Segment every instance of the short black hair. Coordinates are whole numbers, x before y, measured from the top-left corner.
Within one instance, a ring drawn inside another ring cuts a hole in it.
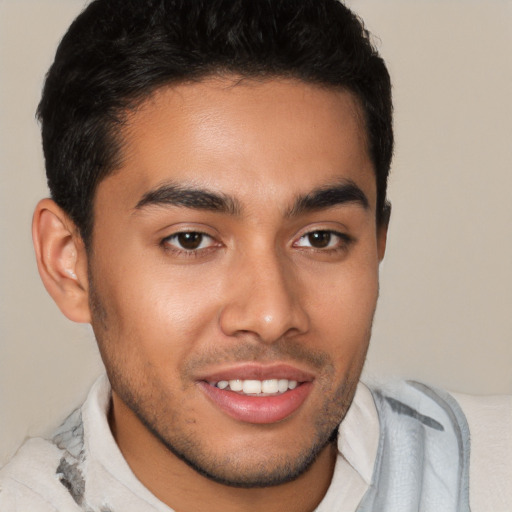
[[[41,122],[47,178],[52,198],[74,221],[87,247],[92,233],[94,196],[98,184],[119,165],[121,156],[122,128],[127,111],[142,101],[158,88],[170,84],[203,79],[209,75],[232,74],[244,77],[290,77],[309,83],[348,90],[357,97],[364,113],[370,156],[375,169],[377,188],[377,223],[387,218],[386,190],[393,149],[391,84],[388,72],[361,20],[338,0],[94,0],[74,21],[58,47],[55,60],[47,75],[37,116]]]

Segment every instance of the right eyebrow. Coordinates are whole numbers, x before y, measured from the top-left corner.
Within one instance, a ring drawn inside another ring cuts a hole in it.
[[[174,206],[211,211],[233,215],[239,215],[241,211],[241,207],[238,201],[233,197],[214,191],[192,186],[188,186],[172,183],[166,183],[145,193],[137,203],[134,209],[141,210],[154,206],[159,207]]]
[[[369,201],[367,197],[360,187],[350,180],[341,180],[340,182],[318,188],[305,195],[297,197],[294,204],[291,209],[287,212],[287,216],[292,217],[300,215],[307,212],[323,210],[340,205],[347,204],[355,204],[366,210],[370,209]]]

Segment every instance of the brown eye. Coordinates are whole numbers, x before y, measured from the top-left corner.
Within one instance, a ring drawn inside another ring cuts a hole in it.
[[[323,248],[328,247],[331,241],[332,237],[332,233],[328,231],[318,231],[307,234],[307,238],[310,245],[315,248]]]
[[[170,248],[179,251],[185,251],[192,252],[199,251],[203,249],[206,249],[215,245],[215,240],[210,236],[204,233],[191,231],[187,232],[182,232],[174,234],[164,239],[163,242],[166,246],[170,246]]]
[[[347,248],[352,241],[351,237],[349,235],[335,231],[327,230],[315,230],[317,231],[312,231],[301,236],[294,244],[295,247],[315,249],[318,250],[323,250],[326,252],[339,250]]]
[[[199,248],[203,240],[203,234],[194,232],[186,232],[184,233],[179,233],[176,237],[178,244],[183,248],[187,250],[194,250]]]

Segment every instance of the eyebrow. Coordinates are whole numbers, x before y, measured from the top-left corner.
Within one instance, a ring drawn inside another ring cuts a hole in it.
[[[185,186],[177,184],[167,183],[144,194],[135,207],[136,210],[141,210],[153,206],[173,206],[210,211],[235,215],[239,215],[241,211],[241,207],[236,199],[224,194],[191,186]]]
[[[233,215],[240,215],[242,211],[242,206],[236,198],[217,192],[196,187],[170,183],[166,183],[144,194],[135,206],[135,210],[141,210],[153,206],[174,206],[215,212]],[[349,203],[355,203],[365,209],[369,209],[369,202],[363,191],[353,181],[344,181],[331,185],[323,186],[304,195],[299,195],[295,200],[292,206],[286,213],[286,217],[296,217],[305,213],[327,209],[332,207]]]
[[[362,207],[367,211],[369,208],[369,202],[367,197],[363,191],[353,181],[344,181],[342,182],[324,186],[314,190],[307,194],[297,197],[291,209],[287,212],[287,216],[291,217],[295,217],[305,213],[327,209],[332,207],[349,203],[354,203]]]

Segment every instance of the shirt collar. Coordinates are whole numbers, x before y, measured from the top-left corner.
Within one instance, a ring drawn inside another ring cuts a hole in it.
[[[367,484],[371,484],[379,440],[379,420],[372,394],[366,385],[360,382],[357,387],[353,402],[339,428],[338,449],[341,455],[360,475]]]

